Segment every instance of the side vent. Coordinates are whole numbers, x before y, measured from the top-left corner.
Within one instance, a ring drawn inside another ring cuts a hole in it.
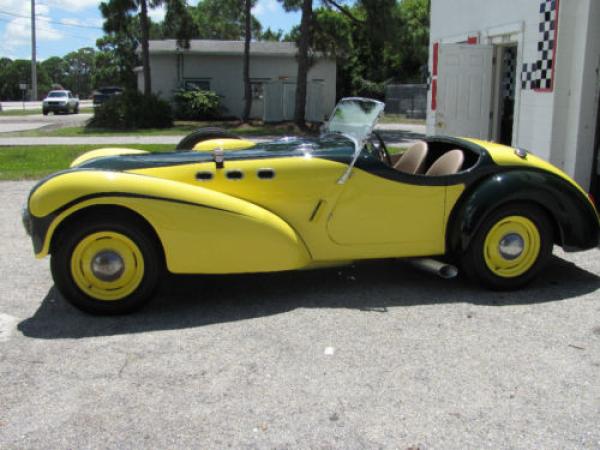
[[[275,172],[273,169],[267,168],[262,168],[257,171],[257,177],[262,180],[270,180],[275,178]]]
[[[322,200],[319,200],[312,213],[309,220],[311,222],[317,222],[321,215],[321,211],[325,208],[322,208],[326,205],[326,201]]]
[[[200,181],[208,181],[212,180],[214,176],[212,172],[202,171],[204,172],[197,172],[196,177],[197,180]]]
[[[226,172],[226,178],[230,180],[239,180],[243,179],[244,175],[242,171],[240,170],[231,170]]]

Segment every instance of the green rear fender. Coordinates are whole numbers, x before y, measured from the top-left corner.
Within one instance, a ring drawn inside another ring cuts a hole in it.
[[[599,224],[597,212],[589,200],[576,187],[557,176],[540,170],[519,170],[502,172],[481,180],[464,193],[451,214],[447,237],[447,247],[450,252],[461,252],[467,249],[479,226],[489,213],[501,206],[509,203],[530,202],[543,208],[551,218],[555,228],[555,243],[561,246],[568,251],[575,251],[589,249],[598,245],[599,235]]]

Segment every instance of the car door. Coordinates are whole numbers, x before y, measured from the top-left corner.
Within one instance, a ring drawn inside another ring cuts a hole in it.
[[[342,192],[329,219],[328,230],[331,239],[339,245],[363,247],[376,247],[380,249],[379,256],[410,256],[439,254],[445,252],[445,208],[446,190],[444,180],[418,175],[402,174],[382,164],[376,171],[364,170],[359,167],[355,167]]]

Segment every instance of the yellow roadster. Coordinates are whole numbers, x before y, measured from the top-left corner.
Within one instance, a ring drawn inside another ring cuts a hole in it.
[[[71,169],[47,177],[33,188],[22,217],[38,259],[51,254],[51,270],[57,287],[71,303],[88,312],[108,314],[132,312],[151,298],[164,270],[176,274],[225,274],[298,270],[379,258],[407,258],[423,268],[453,277],[459,268],[471,278],[493,289],[513,289],[523,286],[541,271],[555,244],[571,252],[598,246],[599,224],[597,211],[585,192],[562,171],[526,151],[471,139],[432,137],[417,143],[400,155],[390,155],[382,139],[372,130],[385,105],[377,101],[359,98],[342,99],[318,138],[285,138],[263,143],[249,142],[216,129],[203,129],[185,138],[174,152],[156,153],[124,149],[103,149],[86,153],[73,162]]]

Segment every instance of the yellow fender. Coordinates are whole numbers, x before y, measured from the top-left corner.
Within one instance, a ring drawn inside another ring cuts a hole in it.
[[[195,151],[212,151],[218,148],[224,150],[241,150],[251,148],[257,145],[255,142],[247,140],[239,139],[222,138],[220,139],[213,139],[202,141],[196,144],[193,149]]]
[[[72,171],[50,178],[34,190],[29,201],[29,209],[35,222],[50,223],[41,239],[42,244],[37,256],[42,257],[48,254],[51,240],[56,228],[70,215],[85,208],[101,205],[115,205],[130,209],[143,217],[153,227],[161,242],[166,259],[167,268],[174,273],[216,274],[221,273],[264,272],[299,269],[311,264],[311,257],[302,240],[292,227],[280,217],[252,203],[221,193],[204,188],[168,180],[128,173],[101,171]]]

